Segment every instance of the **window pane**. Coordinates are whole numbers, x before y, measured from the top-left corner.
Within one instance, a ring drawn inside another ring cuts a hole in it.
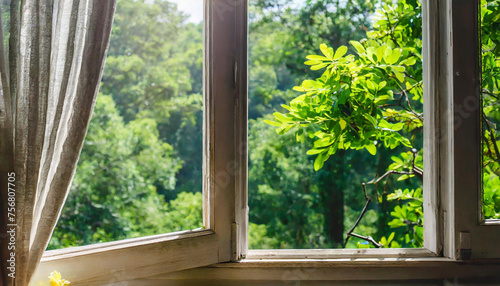
[[[250,216],[249,243],[252,249],[328,248],[422,247],[423,241],[422,179],[423,175],[423,110],[421,6],[418,1],[379,1],[375,0],[349,1],[324,0],[302,1],[255,1],[250,1],[249,38],[249,195]]]
[[[483,214],[485,219],[500,219],[500,172],[499,131],[498,126],[500,122],[500,103],[499,99],[500,61],[498,29],[499,29],[498,18],[500,14],[499,2],[488,0],[486,1],[481,1],[481,23],[482,31],[481,35],[482,53],[482,76],[483,130]]]
[[[193,229],[202,227],[202,171],[203,81],[203,0],[177,1],[118,0],[111,41],[99,95],[70,193],[48,249],[68,247]]]

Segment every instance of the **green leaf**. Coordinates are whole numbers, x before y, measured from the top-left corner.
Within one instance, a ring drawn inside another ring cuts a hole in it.
[[[375,52],[377,57],[377,62],[381,62],[384,56],[385,51],[388,47],[384,45],[385,46],[381,46],[377,48]]]
[[[375,83],[373,81],[369,80],[366,81],[367,86],[370,91],[371,92],[375,93],[377,89],[377,85],[375,85]]]
[[[317,55],[310,55],[306,57],[307,59],[317,61],[330,61],[332,60],[328,58],[323,56]]]
[[[346,127],[347,126],[347,122],[341,118],[340,117],[339,123],[342,130],[344,130]]]
[[[333,55],[330,50],[326,44],[321,44],[320,47],[321,52],[330,60],[334,59],[333,58]]]
[[[348,89],[343,91],[342,92],[339,97],[338,100],[338,104],[342,104],[342,105],[346,103],[348,98],[350,97],[350,92]]]
[[[398,72],[405,72],[406,68],[402,66],[392,66],[392,69]]]
[[[397,63],[401,56],[401,52],[397,49],[393,50],[389,48],[387,48],[384,54],[384,60],[385,60],[387,64],[391,65]]]
[[[375,54],[376,51],[374,47],[368,47],[366,50],[368,57],[368,58],[372,63],[376,64],[377,62],[377,58]]]
[[[311,89],[313,88],[318,86],[316,85],[318,85],[316,81],[312,80],[304,80],[302,84],[302,87],[306,89]]]
[[[350,44],[357,50],[358,54],[362,54],[366,53],[366,51],[362,44],[360,42],[356,41],[350,41]]]
[[[334,58],[333,56],[333,60],[336,60],[342,57],[347,53],[348,49],[346,46],[340,46],[335,53]]]
[[[334,141],[332,137],[325,137],[320,139],[319,139],[314,142],[314,147],[317,148],[321,148],[325,147],[330,146],[333,142]]]
[[[415,57],[411,57],[406,59],[402,61],[401,61],[399,65],[402,65],[411,66],[416,64],[417,58]]]
[[[296,134],[296,138],[297,142],[304,142],[305,138],[306,140],[306,135],[303,129],[300,129]]]
[[[392,98],[388,95],[381,95],[376,98],[374,102],[376,103],[374,104],[382,104],[386,102],[386,101],[391,99]]]
[[[394,73],[396,77],[400,82],[404,82],[404,76],[401,72],[395,71],[394,72]]]
[[[368,114],[365,114],[365,118],[369,120],[368,121],[374,126],[372,127],[375,127],[377,126],[377,122],[375,118]]]
[[[395,234],[393,231],[389,236],[387,240],[388,240],[389,243],[394,239],[395,235]]]
[[[395,131],[399,131],[403,129],[404,125],[405,124],[401,122],[396,124],[395,124],[391,126],[391,129]]]
[[[329,158],[330,154],[329,156],[328,152],[324,152],[320,154],[316,157],[314,164],[314,168],[316,172],[317,171],[321,169],[324,165],[325,161]]]
[[[321,64],[324,62],[322,61],[311,60],[309,61],[304,62],[305,65],[309,65],[313,66],[316,65]]]
[[[376,155],[377,151],[377,149],[375,145],[368,145],[364,147],[366,148],[366,149],[370,154],[375,155]]]
[[[272,126],[281,127],[282,125],[282,123],[280,123],[273,121],[268,120],[264,120],[265,123]]]
[[[390,65],[389,60],[391,56],[393,51],[392,48],[388,47],[385,50],[384,55],[383,53],[383,58],[386,63]]]
[[[328,63],[325,63],[321,64],[315,65],[311,67],[311,70],[318,70],[322,69],[330,64]]]
[[[288,122],[292,121],[291,120],[287,118],[287,117],[282,114],[278,112],[276,112],[272,114],[276,117],[275,118],[284,123]]]
[[[403,175],[401,176],[396,180],[398,181],[402,181],[407,179],[411,176],[407,175]]]
[[[325,149],[312,149],[306,152],[308,153],[305,154],[310,155],[314,155],[319,154],[325,152]]]
[[[385,81],[383,81],[379,83],[378,88],[380,90],[382,90],[387,84],[387,82]]]

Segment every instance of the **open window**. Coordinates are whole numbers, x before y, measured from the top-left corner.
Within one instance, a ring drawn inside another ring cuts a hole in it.
[[[249,250],[249,258],[273,257],[294,258],[318,257],[327,258],[355,256],[363,248],[361,257],[367,254],[380,257],[407,256],[438,256],[437,243],[437,208],[424,207],[424,238],[422,243],[422,219],[416,216],[404,220],[391,214],[395,210],[407,211],[411,201],[416,203],[411,208],[422,210],[422,199],[429,203],[437,191],[433,178],[433,158],[438,151],[432,147],[434,129],[427,120],[423,125],[423,119],[432,116],[436,94],[432,92],[437,84],[433,70],[437,69],[435,44],[430,42],[437,34],[437,4],[423,1],[395,1],[393,6],[376,1],[348,2],[309,2],[293,12],[284,9],[273,18],[269,16],[275,27],[284,26],[293,32],[270,33],[269,38],[252,30],[250,34],[249,89],[251,93],[265,88],[264,56],[258,57],[259,49],[280,49],[290,50],[286,68],[276,65],[281,74],[277,75],[279,87],[285,85],[287,76],[295,80],[295,88],[276,92],[278,99],[272,99],[279,114],[254,119],[259,101],[250,95],[248,100],[258,102],[250,106],[250,119],[249,155],[251,160],[249,169],[250,237],[255,239],[252,230],[257,223],[274,225],[267,230],[284,233],[278,243],[268,243],[277,248],[271,251],[251,242],[264,250]],[[276,34],[286,38],[288,33],[295,33],[289,37],[300,43],[300,49],[296,49],[297,42],[287,45]],[[391,156],[407,167],[394,170],[387,169],[392,162]],[[392,202],[387,201],[388,194],[399,189],[401,196]],[[424,172],[420,169],[422,150],[425,157]],[[292,98],[282,107],[284,94]],[[413,138],[403,144],[397,141],[403,137]],[[269,48],[264,43],[273,38],[273,46]],[[268,15],[264,12],[255,17],[251,21]],[[265,214],[255,214],[254,205]],[[252,9],[256,11],[260,7],[254,2]],[[290,29],[286,21],[295,21]],[[293,247],[303,249],[299,251],[285,249]],[[304,31],[315,31],[312,37]],[[293,18],[294,13],[305,18]],[[388,226],[393,220],[396,227]],[[328,71],[336,75],[329,78]],[[350,75],[342,79],[342,73]],[[264,129],[267,135],[259,135]],[[422,188],[422,172],[425,178]],[[406,181],[409,175],[415,178]],[[328,45],[332,46],[330,56]],[[288,167],[295,163],[298,167]],[[352,248],[339,250],[333,248]]]
[[[245,108],[245,85],[239,85],[240,78],[246,78],[244,71],[246,36],[246,6],[244,1],[215,0],[196,1],[204,7],[204,28],[203,109],[203,227],[198,229],[88,245],[48,251],[45,254],[32,281],[33,285],[45,282],[48,274],[56,269],[64,274],[65,278],[73,283],[89,285],[102,285],[125,280],[130,280],[152,275],[209,265],[238,259],[242,254],[236,250],[245,248],[236,246],[236,236],[238,229],[237,219],[244,219],[245,206],[236,202],[243,199],[234,189],[241,189],[245,181],[244,174],[239,172],[240,166],[245,164],[245,146],[238,148],[236,142],[246,135],[239,133],[242,122],[237,120]]]
[[[489,206],[485,205],[482,169],[485,163],[481,156],[482,149],[481,140],[485,140],[482,134],[487,125],[481,110],[481,93],[486,93],[481,88],[480,26],[479,15],[484,17],[484,11],[480,14],[480,1],[462,1],[445,0],[441,1],[420,1],[422,9],[423,49],[424,115],[424,163],[423,206],[424,217],[423,248],[415,249],[373,249],[353,250],[314,249],[294,250],[250,250],[247,257],[251,259],[319,259],[383,257],[445,257],[455,259],[468,259],[499,258],[498,247],[494,240],[500,235],[499,220],[485,216],[484,209],[496,204],[495,197],[491,197],[492,190],[490,185]],[[498,8],[490,1],[482,1],[482,7],[487,5],[491,11]],[[322,59],[321,55],[309,58],[320,69],[325,67],[313,60]],[[490,79],[494,92],[493,97],[497,92],[497,79]],[[284,128],[285,124],[280,124],[280,118],[276,116],[276,126]],[[494,151],[495,139],[489,148]],[[291,116],[281,121],[293,120]],[[498,216],[497,209],[492,215]],[[498,158],[492,150],[493,158]],[[319,154],[313,150],[313,154]]]

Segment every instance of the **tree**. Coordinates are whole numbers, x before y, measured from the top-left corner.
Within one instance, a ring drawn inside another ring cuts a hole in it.
[[[418,1],[400,0],[396,4],[386,3],[379,12],[372,31],[367,32],[367,38],[361,41],[350,41],[357,54],[348,54],[348,46],[340,46],[335,50],[324,44],[320,45],[322,55],[309,55],[305,64],[311,66],[311,70],[326,70],[317,80],[306,80],[294,90],[303,93],[285,106],[288,112],[277,112],[273,114],[277,121],[265,121],[271,125],[276,126],[278,134],[284,134],[294,129],[299,142],[305,141],[307,137],[315,139],[313,146],[306,154],[316,156],[314,167],[316,171],[322,169],[330,156],[339,156],[340,150],[366,150],[374,156],[380,148],[393,149],[404,146],[410,149],[416,144],[421,144],[421,129],[423,125],[422,104],[422,73],[420,5]],[[398,239],[401,244],[417,247],[421,245],[422,226],[420,197],[422,192],[416,188],[403,191],[398,190],[386,198],[393,200],[398,199],[410,200],[401,206],[397,205],[391,214],[396,218],[389,225],[393,227],[410,227],[405,236]],[[411,157],[408,164],[408,155],[401,159],[395,158],[396,164],[391,165],[388,174],[401,174],[400,181],[422,174],[416,154]],[[380,197],[377,192],[370,194],[363,183],[362,187],[366,200],[366,206],[360,217],[364,215],[370,202]],[[356,236],[372,243],[378,247],[382,246],[371,237]],[[347,234],[346,241],[354,234],[352,228]],[[387,238],[385,242],[389,245],[391,239]]]
[[[181,162],[173,156],[173,148],[159,139],[155,120],[147,119],[137,119],[127,123],[121,118],[111,97],[100,93],[95,109],[69,196],[51,241],[50,247],[73,246],[160,233],[165,230],[164,224],[158,223],[162,221],[162,213],[167,211],[164,198],[156,192],[157,186],[172,190],[175,186],[175,175],[180,168]]]
[[[257,121],[273,112],[285,110],[280,106],[294,99],[294,93],[291,89],[309,76],[316,76],[319,71],[312,71],[304,67],[301,59],[316,48],[316,43],[327,41],[339,44],[347,43],[349,39],[361,39],[370,23],[368,15],[373,13],[376,1],[363,1],[363,3],[340,3],[336,1],[309,1],[302,6],[294,7],[290,1],[256,1],[250,5],[249,50],[249,118],[257,120],[250,122],[250,132],[265,132],[266,136],[278,140],[268,127],[254,127]],[[354,156],[348,155],[329,163],[332,173],[325,169],[318,173],[305,173],[301,185],[294,185],[293,181],[273,181],[272,166],[256,169],[260,164],[272,163],[250,143],[250,173],[255,175],[249,176],[250,221],[261,223],[265,222],[268,227],[267,235],[287,242],[290,238],[283,234],[288,232],[297,233],[304,232],[305,237],[313,230],[286,219],[289,212],[302,216],[313,216],[318,215],[324,218],[321,226],[313,233],[322,237],[321,244],[297,244],[296,248],[338,247],[343,245],[344,220],[346,220],[344,204],[353,207],[346,210],[351,218],[351,212],[361,211],[363,198],[362,194],[353,190],[357,187],[345,183],[361,177],[373,177],[380,161],[386,161],[386,157],[380,155],[374,160],[366,160],[367,153]],[[265,221],[257,218],[262,212],[266,212],[266,204],[271,205],[269,195],[266,200],[259,200],[260,193],[254,182],[265,180],[274,182],[273,200],[284,201],[284,197],[293,197],[294,201],[305,195],[303,183],[318,189],[318,194],[314,202],[318,207],[311,212],[305,212],[291,204],[287,210],[275,212],[273,220]],[[303,156],[304,153],[291,153],[287,151],[298,147],[288,139],[277,145],[282,147],[274,149],[275,155],[272,159],[279,160],[287,158]],[[276,229],[275,220],[286,221],[287,232],[270,230]],[[297,172],[301,167],[289,164],[279,172],[288,173]],[[352,166],[356,166],[359,172],[352,172]],[[360,162],[368,162],[367,166],[361,166]],[[333,36],[331,31],[340,31]],[[301,161],[298,157],[292,160]]]
[[[180,192],[202,192],[202,142],[203,98],[202,94],[203,80],[203,49],[202,24],[186,23],[187,15],[177,10],[177,5],[168,1],[121,0],[118,3],[106,66],[102,80],[101,92],[112,96],[121,115],[126,122],[139,118],[150,118],[156,120],[160,138],[174,147],[174,152],[183,162],[183,167],[177,174],[177,186],[174,192],[161,189],[157,190],[169,199],[173,199]],[[184,140],[188,136],[193,140]]]

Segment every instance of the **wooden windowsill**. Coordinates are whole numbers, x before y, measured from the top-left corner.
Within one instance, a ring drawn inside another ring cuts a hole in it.
[[[281,281],[290,283],[292,281],[356,281],[375,280],[379,281],[410,280],[461,279],[485,279],[500,282],[500,260],[462,261],[456,261],[448,258],[438,257],[416,257],[412,258],[398,257],[399,258],[349,258],[327,259],[252,259],[245,259],[239,262],[225,263],[156,276],[147,278],[151,281],[193,280],[208,281]]]

